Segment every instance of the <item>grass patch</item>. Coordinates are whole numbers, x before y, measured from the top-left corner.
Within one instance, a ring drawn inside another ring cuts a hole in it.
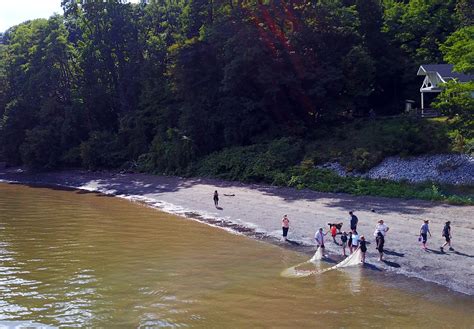
[[[467,205],[474,205],[474,188],[466,186],[461,189],[453,186],[430,183],[413,184],[405,182],[397,182],[386,180],[375,180],[356,177],[340,177],[331,171],[318,169],[314,169],[306,170],[300,167],[295,167],[291,169],[291,176],[287,185],[292,187],[301,188],[308,188],[316,191],[342,193],[347,193],[355,195],[364,195],[388,197],[393,198],[416,199],[445,202],[450,204]]]

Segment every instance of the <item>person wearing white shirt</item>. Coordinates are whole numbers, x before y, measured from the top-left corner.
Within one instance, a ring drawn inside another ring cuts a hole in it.
[[[352,233],[352,249],[355,251],[359,246],[359,236],[356,230],[353,230]]]
[[[318,247],[323,249],[325,248],[324,243],[324,236],[328,235],[327,234],[327,232],[325,233],[323,233],[323,228],[319,228],[319,229],[315,234],[315,240]]]
[[[376,237],[379,231],[385,238],[386,233],[389,231],[389,227],[386,224],[385,225],[383,220],[379,220],[374,232],[374,236]]]

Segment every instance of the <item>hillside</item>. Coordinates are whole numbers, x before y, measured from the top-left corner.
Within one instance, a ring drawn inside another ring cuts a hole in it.
[[[447,199],[438,186],[407,187],[403,183],[378,182],[358,177],[343,178],[317,167],[335,161],[349,172],[365,172],[390,156],[402,157],[457,152],[472,152],[474,124],[473,82],[448,81],[434,101],[425,101],[450,118],[430,121],[403,117],[405,99],[419,99],[420,78],[416,72],[421,64],[448,62],[458,72],[472,74],[473,6],[466,0],[415,0],[405,1],[383,0],[253,1],[211,1],[207,0],[151,1],[138,4],[112,0],[83,2],[62,1],[64,14],[25,22],[2,32],[0,43],[0,162],[41,171],[74,168],[93,170],[135,170],[170,175],[192,175],[311,188],[327,191],[441,199]]]
[[[176,173],[182,175],[217,178],[235,181],[254,182],[263,182],[276,185],[311,189],[324,192],[343,192],[358,195],[376,195],[389,197],[414,198],[472,204],[474,200],[474,186],[470,184],[461,187],[433,182],[413,183],[402,181],[377,180],[365,178],[360,175],[341,177],[331,170],[323,169],[319,165],[337,162],[349,173],[363,173],[380,163],[384,159],[391,156],[399,156],[406,158],[417,156],[455,153],[461,149],[467,149],[465,144],[460,145],[457,133],[450,122],[444,118],[430,119],[423,119],[398,117],[394,118],[374,120],[362,119],[336,127],[329,127],[316,133],[314,141],[295,138],[284,138],[249,146],[226,149],[209,155],[184,171]],[[149,171],[145,164],[139,163],[144,171]]]

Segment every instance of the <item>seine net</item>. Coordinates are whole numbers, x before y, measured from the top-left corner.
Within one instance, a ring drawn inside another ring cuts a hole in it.
[[[315,274],[321,274],[328,271],[347,267],[356,266],[361,264],[361,252],[359,248],[353,253],[337,264],[331,267],[323,269],[310,269],[312,270],[302,269],[304,265],[311,264],[317,265],[324,257],[323,253],[321,248],[318,248],[313,256],[310,260],[288,268],[281,272],[281,276],[291,278],[295,278],[306,277]]]

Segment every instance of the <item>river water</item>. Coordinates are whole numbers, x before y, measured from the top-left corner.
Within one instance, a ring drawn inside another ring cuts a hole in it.
[[[306,260],[308,256],[227,232],[201,223],[171,215],[124,200],[97,194],[4,184],[0,184],[0,328],[17,326],[44,327],[75,327],[136,328],[140,327],[257,328],[355,328],[359,327],[390,328],[473,328],[474,301],[472,297],[451,293],[446,289],[415,280],[403,280],[368,269],[352,268],[328,272],[318,276],[295,279],[280,277],[281,270]]]

